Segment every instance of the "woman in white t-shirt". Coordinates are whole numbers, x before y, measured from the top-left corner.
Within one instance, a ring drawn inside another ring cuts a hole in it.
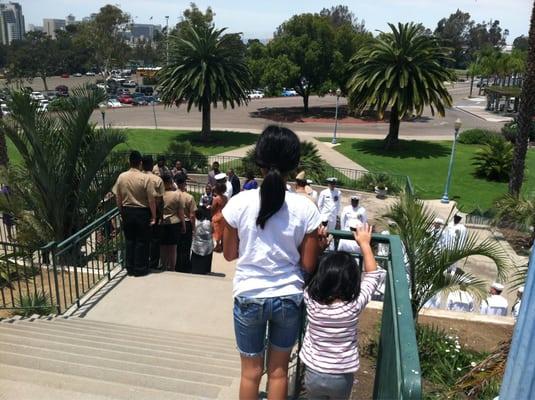
[[[232,198],[223,210],[225,224],[223,244],[224,256],[229,261],[238,259],[233,289],[234,303],[234,322],[237,346],[241,356],[241,367],[240,400],[257,398],[262,373],[266,326],[269,320],[268,391],[271,399],[286,398],[287,388],[287,375],[289,356],[299,334],[303,296],[303,271],[312,272],[315,268],[319,254],[326,246],[326,231],[321,225],[321,218],[316,206],[304,196],[286,191],[286,181],[288,173],[296,169],[300,158],[300,141],[291,130],[271,125],[264,130],[256,145],[255,161],[261,169],[264,178],[261,188],[242,192]]]

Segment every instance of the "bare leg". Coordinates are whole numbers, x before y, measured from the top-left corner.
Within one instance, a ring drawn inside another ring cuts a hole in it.
[[[241,356],[241,376],[239,398],[241,400],[258,400],[259,387],[262,375],[263,367],[263,357],[245,357]]]
[[[290,351],[280,351],[270,348],[268,362],[268,400],[278,400],[287,398],[288,388],[288,368],[290,353]]]

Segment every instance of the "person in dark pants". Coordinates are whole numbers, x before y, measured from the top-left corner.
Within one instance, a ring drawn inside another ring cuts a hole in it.
[[[233,169],[229,169],[227,173],[228,179],[230,182],[232,186],[233,190],[232,196],[234,196],[238,194],[241,190],[241,184],[239,179],[235,173]]]
[[[149,270],[149,251],[152,226],[156,223],[156,207],[154,186],[147,175],[140,171],[142,159],[141,154],[137,151],[132,151],[129,158],[130,166],[129,170],[120,174],[115,186],[117,205],[121,213],[126,243],[126,267],[128,275],[141,276],[148,274]]]
[[[150,246],[150,260],[149,265],[151,269],[159,269],[160,250],[161,230],[161,226],[163,211],[163,196],[165,192],[165,189],[163,181],[161,177],[156,175],[152,172],[154,165],[152,155],[146,155],[142,157],[142,165],[143,173],[147,175],[150,181],[150,184],[154,186],[156,209],[156,223],[152,228]]]
[[[183,176],[177,175],[175,181],[176,184],[181,194],[183,200],[186,229],[185,233],[180,233],[177,248],[177,258],[176,271],[190,273],[191,271],[191,262],[190,257],[193,231],[195,227],[195,213],[197,209],[196,202],[192,195],[186,192],[186,182]]]

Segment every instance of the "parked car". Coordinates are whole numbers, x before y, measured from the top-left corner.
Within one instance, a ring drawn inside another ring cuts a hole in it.
[[[137,106],[145,106],[149,104],[144,96],[136,96],[138,97],[133,97],[132,101],[132,105]]]
[[[44,112],[48,111],[49,100],[41,100],[39,103],[37,110],[39,112]]]
[[[120,101],[116,98],[109,98],[107,102],[107,107],[112,108],[118,108],[122,107],[122,105]]]
[[[125,88],[117,88],[116,90],[116,94],[119,95],[126,94],[130,94],[130,90]]]
[[[95,76],[95,73],[91,71],[89,71],[84,75],[89,76]]]
[[[135,92],[142,93],[145,95],[150,96],[152,96],[154,92],[154,91],[153,87],[149,86],[138,86],[137,88],[136,86]]]
[[[118,101],[122,104],[132,104],[133,102],[133,97],[128,94],[123,94],[117,97]]]
[[[35,91],[31,93],[30,96],[33,100],[40,101],[45,100],[45,97],[41,92]]]
[[[284,89],[281,94],[281,96],[286,97],[288,97],[297,96],[297,92],[295,90],[291,89]]]
[[[43,92],[44,98],[50,101],[55,100],[53,99],[57,98],[57,94],[56,91],[45,91],[47,92]]]
[[[67,97],[69,96],[69,90],[67,86],[63,85],[60,85],[55,88],[56,91],[58,96]]]
[[[76,73],[74,73],[73,76],[76,77],[82,77],[82,74],[78,72]]]
[[[138,85],[137,84],[136,82],[132,80],[127,80],[129,81],[124,81],[122,84],[123,87],[134,88]]]
[[[258,90],[253,90],[248,92],[248,98],[251,99],[260,99],[264,98],[264,94],[262,91]]]
[[[10,109],[8,108],[7,104],[3,103],[1,104],[0,105],[0,111],[2,115],[3,116],[10,115],[11,113]]]
[[[144,97],[146,96],[142,93],[138,92],[135,92],[130,95],[134,98],[139,97]]]
[[[68,73],[64,73],[60,76],[63,78],[69,78],[69,74]]]
[[[149,105],[158,104],[161,102],[159,98],[155,96],[145,96],[145,99]]]

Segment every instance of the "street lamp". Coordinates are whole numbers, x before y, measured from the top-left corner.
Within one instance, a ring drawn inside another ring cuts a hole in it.
[[[332,144],[337,144],[337,138],[336,140],[337,131],[338,113],[339,103],[339,99],[342,93],[340,88],[339,87],[336,91],[336,99],[335,118],[335,123],[333,135]]]
[[[454,140],[452,146],[452,150],[449,163],[448,172],[444,193],[441,199],[441,203],[445,204],[449,204],[449,199],[448,194],[450,183],[452,170],[453,166],[455,151],[456,142],[459,131],[462,125],[462,121],[458,118],[454,124],[455,133],[454,131]]]
[[[102,103],[100,103],[99,106],[100,111],[102,116],[103,126],[104,131],[106,127],[105,122],[105,118],[106,108],[107,108],[106,104]]]
[[[169,16],[165,16],[166,22],[166,63],[168,66],[169,62],[169,27],[168,22],[169,20]]]

